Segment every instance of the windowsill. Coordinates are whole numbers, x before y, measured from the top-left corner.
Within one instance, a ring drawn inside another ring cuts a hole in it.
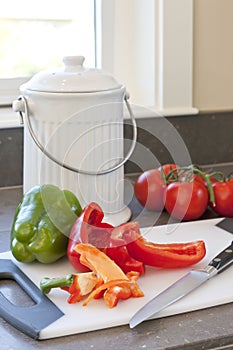
[[[172,116],[191,115],[198,114],[198,110],[195,108],[191,108],[169,109],[162,111],[157,110],[156,108],[143,106],[132,104],[131,103],[131,108],[136,119],[143,118],[150,118],[166,116]],[[0,129],[5,128],[9,128],[22,127],[21,123],[20,125],[19,117],[18,113],[14,112],[10,106],[6,107],[0,108]],[[125,113],[125,118],[128,119],[129,117],[128,112]]]
[[[146,118],[163,117],[182,116],[195,115],[199,113],[199,110],[196,108],[175,108],[160,110],[155,107],[149,107],[140,105],[132,104],[131,103],[131,108],[135,118],[137,119],[140,118]],[[129,117],[127,113],[125,113],[124,117],[128,119],[128,117]]]
[[[139,105],[134,104],[130,104],[132,111],[134,115],[135,119],[166,117],[185,116],[202,114],[232,112],[232,108],[222,108],[218,110],[214,109],[215,110],[199,110],[196,108],[178,108],[162,110],[159,110],[154,107],[150,107]],[[4,107],[0,108],[0,129],[7,128],[23,127],[20,123],[19,117],[18,113],[14,112],[10,106],[8,107]],[[125,119],[129,119],[129,114],[126,110],[124,115]]]
[[[18,114],[12,110],[11,106],[7,107],[0,108],[0,129],[4,128],[8,128],[21,127]]]

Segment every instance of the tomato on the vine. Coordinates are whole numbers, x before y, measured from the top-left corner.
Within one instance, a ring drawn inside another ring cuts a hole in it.
[[[167,187],[165,203],[165,207],[169,214],[175,218],[184,221],[195,220],[199,218],[203,215],[207,208],[208,204],[208,192],[205,186],[201,183],[197,181],[187,182],[180,182],[179,181],[170,183]]]
[[[158,169],[152,169],[144,172],[138,177],[134,185],[134,192],[137,199],[142,206],[149,210],[157,211],[163,210],[164,206],[166,186],[166,183],[161,173]]]
[[[207,184],[205,178],[199,175],[194,174],[196,175],[194,175],[194,180],[200,182],[207,187]],[[217,181],[212,175],[209,179],[209,181],[213,184]],[[204,173],[202,174],[208,175],[208,173]]]
[[[165,164],[159,167],[158,170],[163,171],[164,175],[167,176],[171,170],[175,170],[175,169],[179,168],[179,166],[173,163],[167,163],[169,164]],[[173,172],[176,174],[177,174],[177,172]]]
[[[214,192],[215,201],[215,205],[211,205],[212,209],[218,214],[222,216],[229,217],[233,217],[233,179],[228,180],[216,182],[212,184]]]

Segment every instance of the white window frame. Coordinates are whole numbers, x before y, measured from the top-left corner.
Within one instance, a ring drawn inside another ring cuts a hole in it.
[[[198,113],[198,109],[193,106],[193,0],[97,0],[97,7],[101,7],[101,28],[99,36],[101,52],[97,52],[97,65],[109,71],[117,78],[125,84],[132,98],[132,103],[147,107],[150,111],[144,113],[139,109],[138,117],[162,115],[168,116],[177,115],[186,115]]]
[[[97,43],[96,57],[97,67],[102,68],[110,72],[125,85],[131,96],[131,102],[135,105],[144,107],[141,109],[136,107],[136,117],[153,117],[159,115],[167,116],[197,114],[198,110],[193,106],[193,0],[96,0],[97,21],[96,26],[97,30],[96,35]],[[3,108],[0,112],[0,127],[11,126],[20,126],[15,112],[11,112],[10,122],[1,118],[7,108]],[[0,93],[2,92],[7,104],[13,96],[8,88],[10,81],[0,82]]]

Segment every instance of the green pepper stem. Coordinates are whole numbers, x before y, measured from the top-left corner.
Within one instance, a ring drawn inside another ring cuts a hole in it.
[[[71,274],[65,276],[56,278],[48,278],[46,277],[41,280],[40,284],[40,288],[44,294],[48,294],[52,288],[63,287],[70,287],[71,283],[72,284],[74,276]]]

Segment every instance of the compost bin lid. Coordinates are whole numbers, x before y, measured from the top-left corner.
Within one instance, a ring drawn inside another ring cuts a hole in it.
[[[81,93],[85,93],[105,91],[122,88],[122,86],[112,75],[99,69],[93,68],[87,68],[83,66],[85,58],[82,56],[65,56],[63,59],[64,66],[58,69],[41,71],[33,76],[27,83],[22,86],[21,90],[28,90],[44,92],[64,93],[68,92],[69,93],[76,92]]]

